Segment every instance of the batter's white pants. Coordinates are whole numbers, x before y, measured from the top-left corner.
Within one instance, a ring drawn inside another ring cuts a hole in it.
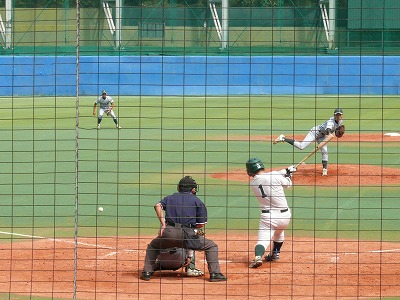
[[[289,209],[287,212],[281,213],[280,209],[273,209],[268,213],[262,213],[260,219],[258,234],[258,240],[257,244],[263,245],[265,249],[267,249],[271,241],[280,242],[284,242],[284,231],[288,226],[290,222],[291,218],[291,213]]]

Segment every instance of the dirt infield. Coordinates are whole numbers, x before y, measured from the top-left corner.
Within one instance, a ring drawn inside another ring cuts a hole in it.
[[[397,133],[374,133],[370,134],[346,132],[344,136],[340,139],[335,137],[330,143],[331,144],[337,142],[372,142],[376,143],[389,142],[400,142],[400,134],[396,132]],[[270,142],[274,141],[277,136],[259,135],[254,135],[250,136],[239,136],[230,138],[230,140],[247,141],[259,141]],[[285,134],[286,137],[291,138],[298,140],[301,140],[305,138],[305,134]]]
[[[342,164],[338,165],[330,164],[327,177],[321,176],[322,170],[322,166],[313,164],[306,164],[299,166],[298,170],[293,177],[293,183],[297,186],[304,185],[315,186],[362,186],[385,185],[393,185],[400,184],[400,169],[368,165],[352,165]],[[211,175],[212,177],[226,180],[241,181],[245,182],[250,180],[245,169],[237,169],[227,173],[216,173]]]
[[[286,240],[279,262],[267,263],[257,269],[249,269],[248,264],[255,241],[253,236],[233,234],[229,232],[222,235],[208,235],[219,245],[222,270],[228,277],[228,282],[208,283],[208,271],[204,277],[194,278],[186,277],[179,271],[165,271],[155,273],[149,283],[138,279],[143,263],[146,245],[150,241],[150,237],[131,238],[125,237],[114,238],[80,239],[78,252],[77,295],[78,299],[207,299],[255,299],[259,298],[274,299],[345,299],[376,298],[400,295],[400,286],[397,281],[400,273],[400,244],[349,240],[336,240],[308,238],[294,238]],[[73,262],[74,254],[72,240],[36,240],[32,242],[13,243],[13,249],[1,247],[0,254],[2,261],[0,268],[0,292],[71,299],[73,294]],[[202,252],[197,255],[197,267],[207,270]]]
[[[321,177],[322,167],[321,165],[310,164],[306,163],[300,166],[293,179],[294,185],[341,186],[392,185],[400,184],[400,169],[370,165],[342,164],[329,164],[329,177]],[[400,135],[391,136],[380,133],[378,134],[345,134],[341,139],[335,138],[329,144],[341,142],[374,142],[378,143],[387,142],[400,142]],[[245,182],[249,180],[245,169],[237,169],[226,173],[217,173],[210,175],[214,178],[226,180],[240,181]],[[269,142],[274,140],[274,136],[253,136],[251,140],[265,141]],[[287,136],[299,139],[305,138],[304,136]],[[304,150],[303,153],[308,154],[312,149],[310,145],[310,151]],[[248,138],[243,137],[236,140],[248,140]],[[274,169],[275,170],[282,169],[282,167]]]

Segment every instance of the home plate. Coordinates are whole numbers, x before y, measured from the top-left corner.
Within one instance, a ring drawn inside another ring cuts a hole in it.
[[[383,135],[388,136],[397,136],[395,137],[400,136],[400,133],[394,132],[390,133],[386,133]]]

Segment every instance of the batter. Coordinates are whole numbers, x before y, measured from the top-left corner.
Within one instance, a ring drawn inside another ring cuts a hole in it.
[[[265,261],[277,261],[280,255],[280,251],[284,241],[284,231],[289,225],[291,217],[291,212],[288,206],[284,190],[292,185],[291,177],[296,170],[294,165],[280,171],[265,172],[265,168],[263,162],[257,158],[251,158],[246,163],[246,169],[247,173],[251,178],[250,187],[253,191],[258,201],[261,212],[258,234],[258,241],[255,247],[255,257],[248,267],[253,268],[259,268],[262,264],[262,258],[271,241],[273,241],[273,245],[270,250],[270,253],[265,256]]]

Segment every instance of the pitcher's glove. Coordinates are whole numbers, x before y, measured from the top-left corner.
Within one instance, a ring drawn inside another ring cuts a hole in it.
[[[340,138],[344,135],[345,131],[345,125],[340,125],[335,131],[335,136],[339,138]]]

